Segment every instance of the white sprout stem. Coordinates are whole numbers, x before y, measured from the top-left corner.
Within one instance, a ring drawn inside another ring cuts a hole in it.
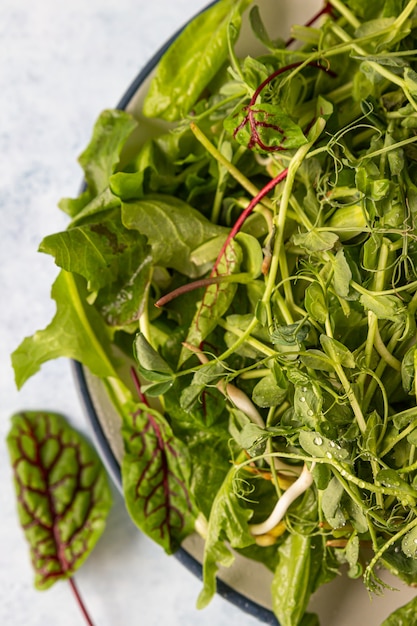
[[[265,428],[265,423],[262,417],[251,400],[244,392],[234,385],[223,381],[219,381],[216,386],[222,394],[226,397],[254,423],[262,428]],[[275,457],[272,461],[268,456],[268,462],[271,466],[272,462],[277,471],[286,472],[293,476],[300,474],[300,468],[297,466],[289,466],[279,459]],[[183,346],[195,353],[202,364],[210,363],[208,357],[198,348],[187,342],[183,342]]]
[[[226,383],[223,381],[219,381],[216,386],[223,395],[231,400],[235,407],[242,411],[253,422],[263,428],[265,427],[264,420],[248,396],[244,392],[234,385],[230,383]],[[183,342],[184,347],[195,353],[202,364],[210,363],[208,357],[200,350],[196,347],[186,342]]]
[[[264,429],[265,425],[263,418],[257,410],[255,406],[246,394],[241,390],[229,382],[225,385],[220,381],[217,386],[222,393],[231,400],[235,407],[242,411],[254,423]]]
[[[306,464],[304,464],[303,470],[298,478],[283,494],[279,499],[274,509],[268,518],[264,522],[250,525],[249,529],[252,535],[262,535],[271,531],[285,516],[290,505],[311,486],[313,479],[312,475]]]

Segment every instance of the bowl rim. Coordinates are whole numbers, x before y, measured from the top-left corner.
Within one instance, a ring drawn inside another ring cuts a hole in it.
[[[75,381],[84,410],[85,415],[90,426],[97,451],[117,489],[122,493],[122,485],[121,468],[113,452],[99,420],[89,389],[83,365],[72,359],[71,364]],[[203,9],[198,12],[172,35],[154,54],[141,69],[123,94],[115,108],[121,110],[126,110],[139,88],[152,72],[164,54],[190,21],[212,6],[217,4],[218,0],[214,0],[206,5]],[[272,626],[281,626],[272,611],[249,599],[218,578],[217,579],[217,594],[247,614],[257,618],[261,623]],[[173,555],[186,569],[200,580],[202,580],[202,564],[182,546]],[[84,181],[81,188],[85,188]]]

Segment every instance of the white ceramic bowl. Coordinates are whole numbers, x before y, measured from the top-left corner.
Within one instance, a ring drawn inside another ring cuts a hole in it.
[[[348,626],[365,623],[369,626],[379,626],[392,611],[405,603],[415,595],[412,590],[396,579],[389,582],[399,591],[388,591],[382,596],[371,599],[361,580],[354,580],[339,575],[335,580],[323,586],[312,598],[309,609],[320,616],[320,626]],[[75,375],[88,420],[91,424],[97,448],[109,472],[117,486],[121,489],[120,461],[124,451],[119,431],[120,420],[100,381],[78,363],[74,363]],[[255,616],[264,624],[279,625],[271,609],[270,588],[272,573],[263,565],[237,555],[233,567],[220,569],[218,577],[218,592],[242,610]],[[258,6],[271,34],[287,37],[292,24],[306,22],[321,6],[320,0],[258,0]],[[134,80],[119,103],[119,108],[128,110],[141,120],[142,139],[146,139],[146,129],[153,134],[165,128],[163,124],[159,125],[141,116],[141,106],[154,69],[164,52],[179,33],[175,33],[171,39],[157,52]],[[176,555],[195,575],[201,578],[203,543],[199,536],[194,535],[186,539]],[[244,21],[237,49],[239,54],[255,54],[263,50],[253,36],[248,23]]]

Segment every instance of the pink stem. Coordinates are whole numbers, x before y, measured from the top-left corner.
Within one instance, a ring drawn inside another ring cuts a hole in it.
[[[269,181],[251,201],[246,208],[239,216],[232,228],[227,238],[220,251],[212,270],[212,275],[216,273],[219,264],[230,242],[236,235],[239,231],[247,218],[259,202],[278,184],[285,179],[288,173],[288,168],[286,168],[275,177]]]
[[[78,605],[83,615],[88,626],[94,626],[94,625],[90,617],[82,599],[79,592],[74,580],[71,576],[68,580],[71,587],[73,593],[76,599]]]
[[[308,27],[315,23],[322,15],[327,15],[325,14],[331,15],[332,13],[332,7],[330,3],[331,2],[326,2],[322,9],[312,16],[312,18],[304,24],[307,28]],[[287,47],[292,44],[295,40],[294,38],[289,38],[286,43],[286,47]]]
[[[299,61],[287,65],[283,67],[279,68],[268,76],[257,88],[254,93],[250,101],[249,107],[253,106],[256,102],[257,98],[264,88],[278,76],[283,73],[300,66],[304,63]],[[337,75],[329,68],[322,65],[318,62],[313,61],[306,64],[308,65],[324,71],[334,78]]]

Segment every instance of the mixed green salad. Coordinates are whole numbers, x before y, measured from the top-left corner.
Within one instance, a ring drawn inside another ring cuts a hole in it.
[[[79,197],[59,203],[70,219],[67,230],[46,236],[40,246],[61,269],[51,291],[58,311],[48,327],[23,340],[12,357],[19,388],[47,360],[63,356],[77,360],[102,381],[119,414],[125,452],[121,467],[126,504],[134,522],[170,554],[196,529],[205,539],[203,586],[197,606],[204,607],[215,593],[217,567],[232,565],[235,551],[262,563],[274,573],[270,597],[281,626],[318,625],[318,617],[307,612],[311,593],[343,571],[349,577],[361,579],[372,595],[384,592],[381,566],[412,586],[417,585],[417,329],[417,0],[331,0],[305,25],[294,26],[288,41],[269,31],[258,6],[249,0],[221,0],[192,20],[158,63],[141,112],[106,110],[98,117],[90,144],[80,157],[86,185]],[[236,50],[244,12],[263,52],[242,58]],[[416,624],[417,598],[391,615],[384,624]]]

